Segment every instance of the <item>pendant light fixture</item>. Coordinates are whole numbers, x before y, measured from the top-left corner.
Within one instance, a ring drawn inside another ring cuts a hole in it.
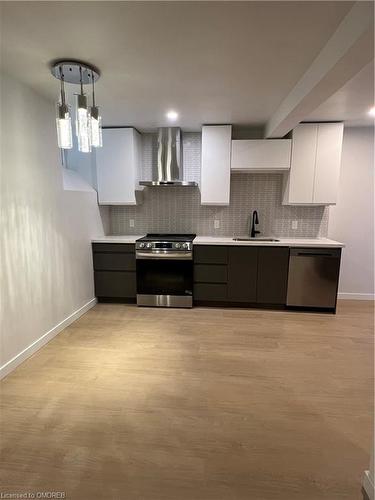
[[[95,102],[95,90],[94,85],[100,75],[98,69],[91,65],[80,61],[68,60],[59,60],[51,63],[51,74],[61,81],[61,92],[60,101],[57,106],[57,116],[56,121],[57,125],[58,143],[59,147],[63,149],[71,149],[73,145],[72,136],[71,116],[69,106],[66,104],[64,83],[80,84],[80,93],[76,94],[75,102],[76,106],[75,121],[75,126],[78,145],[78,150],[82,152],[91,152],[92,146],[97,147],[102,147],[101,123],[101,119],[98,108]],[[84,85],[92,84],[93,94],[93,105],[89,111],[87,100],[87,96],[84,91]]]
[[[88,113],[87,96],[83,93],[82,70],[80,66],[80,94],[76,94],[76,133],[78,141],[78,150],[82,152],[91,152],[91,143],[90,122],[89,111]]]
[[[71,149],[73,144],[72,141],[72,134],[71,119],[70,110],[68,106],[65,101],[64,78],[60,67],[60,78],[61,82],[60,97],[60,102],[57,103],[57,113],[56,120],[57,132],[58,144],[59,148],[64,149]]]
[[[93,147],[102,147],[102,130],[101,117],[99,112],[99,108],[96,106],[95,97],[95,81],[96,80],[92,79],[92,105],[90,111],[90,123],[91,139],[91,143]]]

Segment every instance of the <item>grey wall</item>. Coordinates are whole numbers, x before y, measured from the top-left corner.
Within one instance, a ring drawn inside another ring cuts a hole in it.
[[[355,128],[345,128],[344,134],[341,169],[338,200],[337,205],[330,208],[329,225],[329,237],[344,242],[346,246],[343,252],[339,291],[342,297],[364,299],[374,299],[374,168],[374,129],[370,127],[357,127]]]
[[[232,236],[234,234],[244,234],[248,228],[248,218],[252,210],[258,209],[260,220],[260,228],[263,234],[281,236],[311,237],[327,235],[328,210],[323,207],[289,207],[281,205],[282,187],[282,174],[236,174],[231,177],[231,202],[229,207],[213,207],[201,206],[199,188],[147,188],[144,193],[144,204],[136,207],[111,207],[111,234],[140,234],[148,232],[194,232],[200,235]],[[183,133],[184,175],[185,179],[199,182],[200,170],[201,137],[199,133]],[[143,134],[143,157],[141,178],[150,180],[152,164],[156,161],[156,136],[152,134]],[[220,229],[214,229],[214,219],[220,220]],[[293,220],[298,221],[298,229],[292,230]],[[130,219],[134,220],[134,229],[129,226]]]

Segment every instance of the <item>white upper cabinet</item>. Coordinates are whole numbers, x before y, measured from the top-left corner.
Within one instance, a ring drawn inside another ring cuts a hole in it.
[[[317,149],[313,198],[314,203],[321,204],[336,204],[338,191],[341,162],[341,157],[343,134],[343,123],[323,123],[318,125]]]
[[[141,158],[141,135],[133,128],[115,128],[111,129],[103,129],[103,147],[96,150],[97,173],[98,196],[99,204],[106,205],[136,205],[141,199],[138,182]]]
[[[313,200],[313,191],[315,172],[316,149],[318,124],[303,124],[296,127],[293,131],[293,140],[291,164],[291,168],[286,178],[286,184],[284,194],[284,204],[312,204]]]
[[[283,204],[292,205],[328,205],[336,203],[340,170],[343,132],[343,123],[307,123],[298,125],[293,131],[292,138],[292,148],[291,169],[285,178]]]
[[[229,205],[230,201],[230,176],[231,154],[231,139],[232,129],[231,125],[215,125],[211,126],[202,126],[202,148],[201,171],[201,181],[200,185],[201,197],[201,205]]]
[[[290,169],[291,153],[291,139],[267,139],[263,140],[232,140],[231,166],[231,170],[235,172],[247,172],[281,171]]]

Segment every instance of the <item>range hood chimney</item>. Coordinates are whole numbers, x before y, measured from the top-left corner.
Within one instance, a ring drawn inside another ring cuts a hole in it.
[[[197,182],[188,182],[183,180],[182,149],[181,129],[177,127],[164,127],[159,129],[158,134],[158,146],[157,165],[153,167],[152,180],[148,181],[140,181],[139,184],[143,186],[197,186]]]

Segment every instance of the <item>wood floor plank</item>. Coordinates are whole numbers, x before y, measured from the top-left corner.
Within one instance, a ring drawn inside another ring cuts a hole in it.
[[[371,302],[341,301],[336,315],[240,309],[195,308],[191,310],[155,309],[116,304],[100,304],[79,319],[1,382],[1,448],[0,491],[4,493],[48,491],[65,491],[67,499],[80,500],[250,500],[361,500],[361,474],[368,465],[371,439],[373,398],[373,307]]]

